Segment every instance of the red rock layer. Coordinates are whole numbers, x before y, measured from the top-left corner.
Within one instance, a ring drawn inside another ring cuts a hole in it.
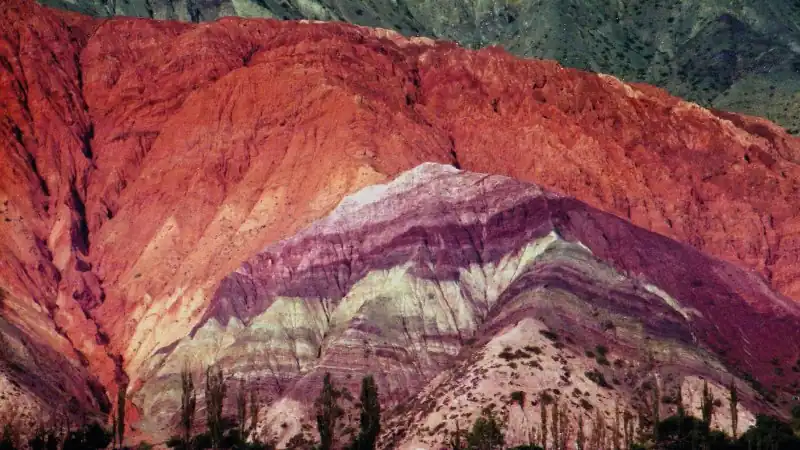
[[[49,305],[53,318],[108,388],[125,379],[111,354],[130,359],[141,309],[174,298],[166,313],[177,315],[193,291],[205,291],[259,249],[329,211],[343,195],[426,161],[452,162],[470,170],[506,174],[560,191],[704,251],[761,272],[778,291],[800,299],[800,195],[800,142],[763,120],[702,110],[651,87],[624,85],[611,78],[562,68],[553,62],[519,60],[497,49],[471,52],[452,45],[407,40],[391,33],[346,25],[230,19],[199,25],[129,19],[97,21],[43,8],[28,0],[11,0],[0,14],[0,81],[3,117],[0,132],[1,255],[0,282],[19,297]]]

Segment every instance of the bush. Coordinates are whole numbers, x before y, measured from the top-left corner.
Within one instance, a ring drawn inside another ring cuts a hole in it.
[[[554,341],[558,340],[558,335],[554,332],[547,330],[539,330],[540,334],[541,334],[548,339],[552,341]]]
[[[513,391],[510,396],[512,401],[517,403],[522,407],[524,406],[525,398],[525,393],[521,391]]]
[[[467,436],[467,444],[469,449],[492,450],[498,450],[502,449],[505,442],[503,432],[502,425],[491,411],[484,410],[481,416],[474,423],[471,430]]]
[[[597,369],[593,369],[593,370],[585,372],[585,376],[592,381],[601,387],[606,388],[611,388],[611,387],[606,380],[602,372],[598,371]]]
[[[99,449],[105,449],[111,443],[112,437],[111,432],[105,429],[99,423],[93,423],[78,430],[72,431],[69,433],[64,443],[63,450],[76,450]]]

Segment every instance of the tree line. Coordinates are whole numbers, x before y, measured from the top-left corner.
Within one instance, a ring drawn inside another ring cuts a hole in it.
[[[733,381],[729,386],[732,436],[711,428],[712,417],[718,404],[704,381],[701,397],[701,418],[686,413],[679,388],[677,403],[677,414],[661,419],[659,403],[661,399],[657,385],[652,388],[652,410],[649,417],[639,416],[639,430],[634,430],[636,418],[629,410],[622,412],[616,403],[611,424],[607,424],[603,414],[597,409],[592,421],[591,434],[587,436],[582,412],[578,414],[577,427],[570,425],[568,406],[561,404],[546,393],[540,396],[540,425],[530,429],[528,443],[512,450],[768,450],[800,450],[800,404],[791,410],[792,422],[787,423],[771,415],[757,415],[755,424],[738,437],[738,391]],[[484,409],[469,431],[460,430],[457,423],[455,433],[451,434],[447,450],[499,450],[506,449],[504,436],[505,424],[492,410]],[[524,404],[524,393],[517,391],[511,395],[512,401]]]
[[[191,372],[185,367],[181,374],[181,399],[179,433],[167,442],[168,447],[183,450],[227,449],[236,450],[274,450],[275,444],[268,442],[262,442],[257,435],[256,428],[261,407],[255,389],[249,388],[244,380],[240,380],[235,401],[236,407],[235,419],[231,420],[224,414],[224,409],[227,385],[222,369],[218,367],[209,367],[206,372],[205,402],[206,410],[205,431],[193,435],[197,403],[194,382]],[[338,402],[343,392],[335,387],[330,374],[326,373],[323,379],[323,386],[314,404],[316,422],[319,439],[318,443],[307,442],[300,434],[289,442],[289,446],[299,446],[304,449],[331,450],[336,443],[337,422],[345,414]],[[346,446],[346,450],[374,450],[380,430],[381,410],[377,385],[372,374],[362,378],[360,398],[360,429],[354,439]]]
[[[621,410],[616,402],[610,424],[598,408],[591,420],[590,434],[586,430],[583,411],[577,415],[577,426],[571,423],[569,407],[546,393],[539,395],[540,423],[529,430],[527,444],[512,449],[519,450],[800,450],[800,404],[792,409],[792,423],[787,423],[774,416],[757,415],[756,423],[738,436],[738,392],[734,382],[729,385],[729,406],[732,436],[711,428],[711,420],[716,408],[721,407],[704,382],[701,398],[701,418],[694,417],[685,411],[680,388],[677,395],[677,414],[661,419],[659,403],[663,401],[656,382],[651,388],[651,412],[636,416],[628,410]],[[205,428],[196,434],[197,395],[193,375],[187,366],[181,370],[181,400],[177,433],[165,443],[168,447],[180,450],[274,450],[274,443],[260,441],[256,430],[261,406],[256,389],[243,379],[238,380],[234,401],[236,409],[234,414],[225,414],[225,399],[229,392],[228,382],[220,366],[209,366],[205,371]],[[345,414],[339,402],[345,392],[335,386],[330,373],[323,376],[321,391],[313,404],[319,441],[311,443],[300,433],[288,442],[288,448],[323,450],[342,448],[346,450],[374,450],[381,430],[381,409],[377,384],[372,375],[365,376],[361,381],[359,431],[349,442],[342,442],[340,420]],[[74,429],[68,423],[51,429],[39,428],[27,442],[27,447],[33,450],[65,450],[123,448],[125,393],[121,387],[116,414],[112,415],[112,428],[108,430],[96,422]],[[484,409],[468,430],[461,430],[459,424],[455,423],[455,432],[449,432],[443,450],[507,450],[505,439],[506,423],[491,409]],[[23,447],[18,432],[7,423],[0,438],[0,450],[15,450]],[[511,400],[524,408],[525,394],[519,390],[511,394]],[[146,444],[140,444],[139,449],[151,448]]]

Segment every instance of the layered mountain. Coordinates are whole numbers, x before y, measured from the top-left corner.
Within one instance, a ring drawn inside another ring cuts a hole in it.
[[[753,411],[780,412],[770,389],[751,384],[755,378],[778,391],[791,392],[791,377],[776,376],[772,359],[793,363],[800,354],[800,306],[770,291],[760,278],[576,201],[506,177],[458,171],[453,166],[428,163],[399,175],[389,184],[370,186],[344,199],[330,214],[296,234],[261,251],[221,281],[191,333],[148,356],[136,370],[140,380],[133,401],[143,406],[141,427],[157,435],[180,402],[177,379],[186,360],[200,367],[219,363],[240,379],[254,380],[271,401],[260,432],[263,438],[285,443],[298,434],[315,439],[304,426],[314,414],[311,405],[326,371],[355,398],[362,375],[375,374],[390,418],[382,444],[387,448],[438,448],[459,423],[464,429],[490,404],[509,421],[508,439],[523,445],[537,420],[524,414],[529,402],[513,403],[511,392],[525,392],[531,400],[545,393],[572,405],[573,421],[579,413],[590,416],[601,410],[610,418],[615,405],[641,413],[652,410],[646,383],[659,383],[666,397],[673,397],[681,386],[691,409],[699,408],[700,379],[711,381],[717,399],[724,399],[731,379],[745,387],[740,423],[747,427],[753,420]],[[730,429],[729,410],[718,408],[717,426]]]
[[[280,431],[282,440],[302,429],[308,399],[326,367],[344,384],[385,365],[390,375],[378,381],[389,406],[420,392],[418,404],[428,408],[439,389],[473,382],[472,372],[502,376],[492,367],[508,345],[524,353],[525,371],[561,359],[585,391],[601,371],[623,401],[634,403],[638,377],[614,370],[646,371],[637,361],[659,363],[672,384],[685,381],[688,389],[704,376],[719,385],[734,376],[752,388],[742,395],[748,412],[772,410],[793,395],[791,369],[798,357],[797,340],[800,142],[766,120],[700,108],[652,87],[564,68],[553,62],[521,60],[499,49],[469,51],[450,44],[349,25],[230,18],[203,24],[126,19],[99,20],[15,0],[0,12],[1,45],[0,266],[3,400],[5,407],[23,408],[25,421],[57,414],[104,416],[120,388],[128,391],[128,420],[142,436],[166,437],[176,410],[178,371],[184,362],[221,362],[230,375],[258,378],[275,403],[264,419],[264,436]],[[585,348],[606,345],[616,366],[591,369]],[[386,442],[413,443],[422,428],[386,437]],[[541,356],[507,343],[511,338],[539,348]],[[296,417],[282,428],[273,418]],[[587,332],[597,322],[603,324],[599,334]],[[407,223],[399,211],[416,212]],[[658,346],[642,348],[646,336]]]
[[[131,0],[122,2],[101,0],[40,0],[45,4],[103,17],[120,15],[189,21],[207,21],[226,16],[258,17],[344,21],[366,26],[388,28],[407,35],[419,35],[456,41],[470,49],[499,44],[519,56],[555,59],[567,66],[612,74],[626,80],[647,82],[668,89],[671,93],[708,106],[768,117],[795,133],[800,132],[800,22],[800,4],[782,0],[749,0],[732,2],[725,0],[640,0],[623,2],[606,0],[563,0],[466,2],[458,0],[401,1],[257,0],[191,1],[177,0]]]

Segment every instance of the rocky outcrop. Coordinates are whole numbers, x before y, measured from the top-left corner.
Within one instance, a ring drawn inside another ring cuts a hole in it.
[[[386,327],[386,344],[373,350],[393,354],[398,341],[419,338],[415,326],[443,336],[423,360],[397,355],[380,360],[396,368],[392,386],[381,390],[403,396],[421,387],[433,369],[459,351],[464,334],[477,333],[514,278],[492,265],[541,236],[520,224],[495,236],[479,236],[482,225],[465,233],[449,224],[446,241],[397,245],[391,254],[372,247],[359,258],[371,258],[368,266],[349,257],[351,237],[329,232],[321,255],[298,243],[294,255],[258,262],[263,250],[330,214],[347,194],[388,180],[429,160],[474,171],[509,175],[576,198],[558,203],[583,202],[663,235],[630,245],[641,252],[622,253],[617,243],[640,235],[621,225],[597,224],[609,215],[559,228],[560,241],[581,242],[615,271],[644,270],[659,278],[648,281],[677,300],[698,297],[697,337],[717,349],[739,335],[730,328],[712,329],[726,307],[740,322],[776,320],[785,328],[794,323],[784,313],[800,295],[797,273],[798,141],[764,120],[705,110],[649,86],[624,84],[611,77],[565,69],[552,62],[520,60],[494,48],[473,53],[449,44],[347,25],[228,19],[202,25],[125,19],[99,21],[14,0],[2,12],[2,95],[0,209],[0,284],[8,293],[3,312],[3,333],[24,339],[68,361],[79,408],[95,412],[107,409],[118,385],[127,386],[135,407],[128,416],[135,423],[140,410],[147,430],[164,431],[151,424],[172,414],[173,385],[177,356],[201,353],[210,362],[215,347],[228,348],[232,326],[248,335],[261,316],[267,329],[278,328],[269,368],[259,356],[260,372],[276,370],[268,389],[299,392],[303,382],[315,385],[317,360],[338,361],[364,350],[332,341],[330,325],[356,320],[340,302],[355,290],[378,291],[375,284],[408,283],[402,264],[432,260],[409,271],[415,283],[432,283],[445,293],[423,301],[437,302],[436,317],[411,314],[418,303],[403,303],[407,325],[366,321],[359,326],[371,334]],[[360,241],[374,234],[412,239],[394,229],[370,231],[369,223],[389,224],[390,211],[379,209],[344,220]],[[713,272],[745,281],[703,281],[688,287],[681,281],[710,265],[694,250],[728,261]],[[462,290],[464,264],[475,265],[463,311],[446,320],[451,297]],[[732,348],[730,358],[771,384],[765,365]],[[32,389],[39,376],[33,367],[19,380],[33,399],[45,398]],[[766,355],[771,347],[772,337],[758,334],[750,342]],[[675,258],[657,252],[674,251],[669,237],[686,245]],[[519,221],[542,214],[532,202]],[[411,200],[412,206],[443,193],[429,192]],[[420,232],[439,225],[420,217]],[[735,293],[742,302],[715,296],[715,292]],[[291,410],[296,394],[287,394],[282,404]],[[242,356],[236,339],[229,355]],[[348,339],[359,340],[361,331],[348,331]],[[289,282],[295,278],[309,281],[300,287]],[[327,273],[297,267],[327,267]],[[15,350],[10,361],[27,359]],[[310,294],[325,301],[305,302]]]

